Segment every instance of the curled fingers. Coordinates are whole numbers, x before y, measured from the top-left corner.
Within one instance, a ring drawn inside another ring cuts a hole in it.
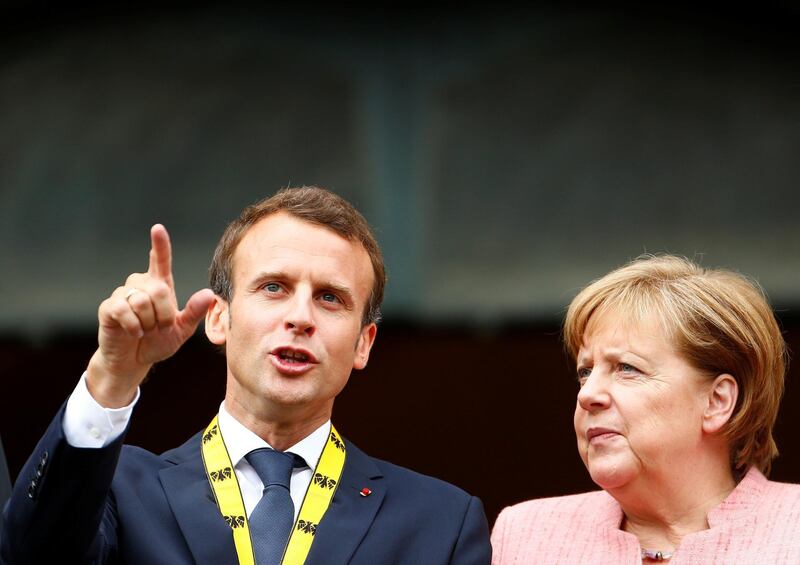
[[[101,327],[112,328],[117,325],[133,337],[142,337],[144,333],[144,328],[139,317],[134,311],[130,300],[136,293],[126,296],[131,289],[124,287],[118,287],[111,296],[102,302],[99,308],[98,313],[99,320]]]
[[[174,294],[170,286],[164,281],[144,273],[136,273],[127,278],[125,288],[138,290],[128,296],[128,301],[135,312],[146,316],[142,320],[146,332],[157,326],[161,328],[169,327],[174,323],[177,311],[177,307]]]

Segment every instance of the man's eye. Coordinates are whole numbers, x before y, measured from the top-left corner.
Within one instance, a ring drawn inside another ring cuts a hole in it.
[[[331,293],[322,293],[321,295],[321,299],[326,302],[332,302],[330,303],[337,302],[338,298],[335,294]]]
[[[279,292],[281,288],[279,284],[275,283],[267,283],[263,288],[267,291],[271,293],[275,293]]]

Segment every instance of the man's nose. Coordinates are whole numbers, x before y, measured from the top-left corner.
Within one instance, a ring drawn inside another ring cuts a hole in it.
[[[310,337],[315,332],[315,325],[313,317],[313,297],[301,292],[297,292],[289,302],[289,308],[286,314],[284,324],[286,330],[299,334],[303,333]]]
[[[578,393],[578,404],[586,411],[591,412],[604,409],[609,407],[611,403],[611,397],[608,384],[609,376],[595,369],[586,379]]]

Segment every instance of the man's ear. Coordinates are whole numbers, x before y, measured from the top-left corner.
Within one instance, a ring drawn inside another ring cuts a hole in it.
[[[373,322],[362,327],[358,341],[356,345],[353,368],[359,370],[365,368],[367,364],[371,348],[374,343],[377,332],[377,325]]]
[[[707,404],[703,416],[703,430],[705,433],[712,434],[718,433],[731,418],[737,402],[738,396],[738,384],[734,378],[728,374],[721,374],[716,377],[708,391]]]
[[[206,314],[205,323],[205,330],[207,337],[211,343],[221,346],[225,345],[229,326],[229,305],[227,301],[216,294],[214,301],[210,304]]]

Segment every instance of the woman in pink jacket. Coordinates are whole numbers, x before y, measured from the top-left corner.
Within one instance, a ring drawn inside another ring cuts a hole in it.
[[[760,289],[744,277],[728,271],[705,269],[677,256],[640,258],[589,285],[571,302],[564,324],[564,341],[570,357],[575,361],[579,386],[574,421],[578,450],[592,479],[603,491],[525,502],[505,509],[499,516],[492,535],[495,565],[516,563],[629,564],[664,562],[671,564],[800,564],[800,486],[771,482],[765,478],[777,451],[772,433],[783,388],[786,353],[785,344],[773,314]]]

